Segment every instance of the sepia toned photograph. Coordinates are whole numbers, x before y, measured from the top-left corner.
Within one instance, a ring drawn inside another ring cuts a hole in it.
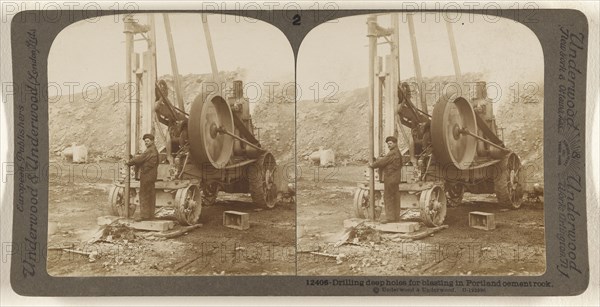
[[[298,56],[297,80],[303,89],[311,88],[311,95],[303,95],[296,106],[297,160],[302,173],[297,180],[298,275],[408,276],[538,276],[546,271],[546,252],[544,230],[544,136],[543,132],[544,94],[544,57],[540,43],[533,32],[521,23],[495,16],[459,13],[448,18],[440,13],[386,13],[339,18],[315,27],[303,40]]]
[[[350,297],[409,297],[445,301],[447,296],[490,297],[571,297],[582,304],[597,292],[597,259],[594,199],[594,161],[590,158],[594,92],[597,88],[597,60],[589,51],[599,40],[592,26],[597,18],[586,4],[495,3],[444,3],[380,3],[370,6],[333,2],[297,3],[175,3],[169,6],[141,2],[98,4],[4,3],[2,63],[2,133],[9,147],[3,147],[3,241],[3,301],[26,303],[28,297],[152,297],[153,302],[189,297],[266,297],[332,296],[335,303],[360,302]]]
[[[48,67],[50,165],[47,270],[51,276],[289,275],[296,273],[295,189],[294,180],[295,113],[294,58],[289,42],[278,29],[264,22],[241,16],[189,13],[141,13],[102,16],[76,22],[63,29],[53,42]]]

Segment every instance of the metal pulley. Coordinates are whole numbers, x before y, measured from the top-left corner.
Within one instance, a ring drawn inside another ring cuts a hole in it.
[[[208,95],[200,94],[194,101],[191,106],[188,124],[188,131],[191,155],[195,162],[199,166],[203,166],[208,163],[213,167],[219,169],[224,168],[230,160],[233,154],[234,139],[227,135],[219,132],[222,129],[229,131],[234,131],[234,121],[232,112],[228,103],[221,96],[213,94]]]
[[[461,170],[469,169],[472,165],[477,153],[477,145],[478,139],[465,132],[477,133],[477,124],[474,111],[470,103],[462,97],[455,98],[450,95],[441,97],[435,106],[433,112],[431,126],[431,134],[433,145],[433,152],[438,162],[444,167],[449,164]]]

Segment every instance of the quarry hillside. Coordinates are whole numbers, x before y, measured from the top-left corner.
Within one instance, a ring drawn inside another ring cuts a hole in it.
[[[251,101],[254,124],[262,146],[269,149],[280,161],[293,161],[295,155],[301,162],[309,154],[321,148],[334,150],[338,162],[363,164],[368,160],[368,87],[337,93],[333,98],[334,102],[307,100],[298,101],[296,105],[280,90],[289,80],[278,80],[278,86],[273,93],[264,92],[260,97]],[[120,83],[118,91],[116,86],[103,87],[98,97],[90,97],[89,93],[78,93],[71,97],[55,97],[50,99],[49,115],[50,153],[57,155],[73,143],[87,145],[92,161],[119,159],[125,150],[125,119],[126,109],[124,85]],[[497,122],[506,145],[520,156],[524,165],[528,165],[529,177],[536,181],[543,179],[543,86],[539,85],[539,91],[513,91],[503,88],[503,94],[494,100],[494,110]],[[192,74],[182,76],[186,111],[190,108],[191,103],[200,92],[209,75]],[[426,78],[423,82],[444,85],[454,79],[450,76],[440,76],[432,78]],[[243,71],[221,72],[221,78],[230,81],[243,77]],[[464,81],[471,82],[485,80],[484,75],[471,73],[464,76]],[[173,85],[172,77],[168,75],[162,77],[172,89]],[[428,107],[431,112],[436,101],[428,98]],[[158,148],[162,145],[161,138],[157,136]],[[171,100],[176,101],[171,91]],[[167,131],[163,125],[162,132]],[[297,149],[294,155],[294,144]]]

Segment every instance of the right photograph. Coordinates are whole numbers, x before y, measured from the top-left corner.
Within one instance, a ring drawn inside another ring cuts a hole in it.
[[[497,16],[455,12],[430,12],[426,13],[384,13],[340,18],[317,26],[302,41],[297,60],[296,146],[297,160],[297,275],[434,276],[483,276],[542,275],[546,269],[546,252],[544,232],[544,83],[544,57],[540,42],[534,33],[521,23]]]

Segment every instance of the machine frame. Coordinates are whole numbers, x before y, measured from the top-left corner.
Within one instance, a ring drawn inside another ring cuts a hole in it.
[[[423,90],[418,92],[419,108],[412,102],[411,89],[407,83],[400,82],[399,52],[399,23],[398,14],[383,13],[370,15],[367,19],[369,44],[369,81],[370,119],[369,139],[371,162],[384,151],[384,138],[388,135],[401,136],[408,148],[403,153],[402,181],[399,185],[401,209],[418,210],[424,223],[429,226],[439,226],[443,224],[447,211],[447,206],[457,206],[461,201],[465,191],[476,194],[495,193],[501,204],[517,208],[521,207],[523,192],[520,157],[505,146],[501,139],[491,103],[487,96],[485,81],[476,82],[469,91],[463,82],[451,23],[446,23],[458,89],[446,91],[437,102],[430,116]],[[377,220],[383,210],[383,177],[371,169],[367,183],[359,182],[354,194],[354,204],[357,217]],[[412,14],[407,14],[407,21],[418,89],[423,82]],[[377,55],[380,37],[390,46],[390,53],[383,58]],[[383,15],[390,16],[390,28],[381,27],[376,20]],[[465,97],[461,94],[471,92],[471,97]]]

